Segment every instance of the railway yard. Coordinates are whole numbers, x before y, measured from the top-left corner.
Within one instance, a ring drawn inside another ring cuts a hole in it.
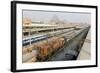
[[[23,63],[32,63],[36,62],[53,61],[62,61],[73,60],[82,59],[79,57],[81,57],[80,53],[81,49],[82,48],[85,46],[83,45],[86,40],[87,35],[90,28],[90,26],[80,28],[78,27],[72,26],[74,27],[70,26],[72,27],[65,26],[49,25],[45,25],[45,26],[41,24],[42,25],[37,25],[37,24],[34,26],[23,26],[23,38],[22,47],[23,45],[22,54],[22,59]]]

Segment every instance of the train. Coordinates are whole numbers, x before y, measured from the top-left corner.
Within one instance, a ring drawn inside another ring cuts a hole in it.
[[[46,60],[54,54],[54,52],[58,51],[59,50],[63,49],[63,47],[65,42],[64,38],[57,38],[59,37],[56,38],[52,40],[48,41],[49,42],[38,46],[37,47],[39,51],[39,53],[37,59],[40,61],[45,61]]]
[[[47,39],[48,38],[47,35],[36,35],[35,37],[31,37],[24,39],[22,45],[25,46],[35,43],[41,40]]]

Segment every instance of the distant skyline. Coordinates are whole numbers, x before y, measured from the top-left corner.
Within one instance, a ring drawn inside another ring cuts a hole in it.
[[[32,11],[28,10],[24,10],[23,13],[23,18],[28,18],[32,20],[33,21],[41,21],[45,22],[50,21],[53,17],[54,16],[56,15],[59,19],[59,20],[67,22],[78,23],[86,23],[91,24],[91,14],[89,13],[83,13],[69,12],[65,11],[67,12],[61,12],[47,11],[33,11],[35,10]]]

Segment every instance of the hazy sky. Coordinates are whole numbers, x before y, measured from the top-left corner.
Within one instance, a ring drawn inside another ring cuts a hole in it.
[[[91,14],[89,13],[82,13],[68,12],[60,12],[46,11],[34,11],[24,10],[23,13],[23,18],[27,17],[28,18],[29,18],[33,21],[44,21],[45,22],[51,20],[54,15],[55,15],[61,20],[66,20],[64,21],[68,22],[66,21],[71,22],[81,23],[79,22],[83,23],[87,23],[90,24],[91,22]]]

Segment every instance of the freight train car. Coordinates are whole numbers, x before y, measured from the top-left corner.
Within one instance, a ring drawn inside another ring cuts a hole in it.
[[[37,57],[39,61],[43,61],[50,57],[53,53],[60,49],[64,46],[64,38],[58,38],[54,39],[50,41],[48,41],[48,43],[39,44],[38,43],[37,48],[39,51],[38,57]]]

